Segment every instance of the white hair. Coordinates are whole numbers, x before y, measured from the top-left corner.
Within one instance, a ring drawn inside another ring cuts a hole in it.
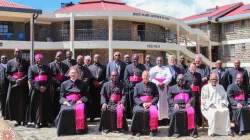
[[[177,58],[173,55],[168,56],[168,59],[172,58],[175,59]]]
[[[84,61],[86,59],[89,59],[91,62],[91,57],[88,55],[84,57]]]

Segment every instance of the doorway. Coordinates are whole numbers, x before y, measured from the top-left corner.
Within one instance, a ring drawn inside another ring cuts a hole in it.
[[[145,24],[143,23],[132,23],[132,41],[144,41],[145,39]]]

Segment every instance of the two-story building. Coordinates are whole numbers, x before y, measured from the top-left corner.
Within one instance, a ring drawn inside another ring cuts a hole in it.
[[[184,36],[188,36],[188,39],[195,42],[201,46],[211,47],[211,42],[206,34],[202,31],[198,29],[194,29],[184,23],[181,19],[177,19],[169,16],[152,13],[126,5],[125,3],[119,0],[79,0],[79,3],[61,3],[61,9],[51,12],[47,12],[34,9],[4,0],[0,2],[0,54],[6,54],[9,58],[13,57],[13,49],[17,47],[23,49],[23,57],[28,59],[33,55],[32,46],[36,53],[41,53],[45,55],[45,64],[54,60],[55,52],[59,50],[72,50],[75,56],[80,54],[85,55],[101,54],[101,63],[105,64],[113,58],[113,51],[120,51],[122,55],[136,53],[140,55],[140,62],[144,64],[144,58],[146,54],[150,54],[153,58],[152,62],[155,63],[156,56],[166,57],[166,53],[173,54],[177,56],[184,55],[191,61],[195,57],[195,53],[191,52],[186,47],[182,47],[180,43]],[[212,67],[211,56],[211,50],[206,57],[202,56],[205,63]],[[4,6],[2,3],[6,3]]]
[[[205,32],[209,37],[211,41],[212,45],[212,60],[213,62],[218,59],[221,59],[223,62],[225,67],[233,67],[233,60],[237,58],[242,61],[242,66],[245,67],[250,68],[250,4],[244,4],[241,2],[237,3],[233,3],[228,5],[220,6],[216,6],[205,11],[201,13],[184,18],[183,21],[191,27],[194,28],[198,28]],[[190,43],[189,42],[188,47],[191,50],[196,51],[195,46]],[[202,49],[200,50],[205,50],[201,53],[205,54],[206,50]]]

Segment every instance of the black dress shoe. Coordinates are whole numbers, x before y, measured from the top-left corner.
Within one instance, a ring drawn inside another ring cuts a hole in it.
[[[243,135],[242,131],[239,131],[238,136],[242,136]]]
[[[23,126],[27,127],[27,122],[23,122]]]
[[[229,135],[228,133],[228,136],[234,137],[234,133],[232,131]]]
[[[214,137],[215,137],[215,134],[214,133],[209,136]]]
[[[102,134],[108,134],[108,130],[104,130],[103,129]]]
[[[178,138],[181,136],[178,134],[174,134],[173,137]]]
[[[136,137],[140,137],[141,134],[140,133],[136,133]]]
[[[191,137],[195,138],[198,138],[198,135],[194,135]]]
[[[35,128],[38,129],[40,128],[40,124],[35,124]]]
[[[90,122],[93,122],[95,119],[96,118],[90,118]]]
[[[20,123],[22,122],[15,122],[14,127],[16,127],[22,124]]]

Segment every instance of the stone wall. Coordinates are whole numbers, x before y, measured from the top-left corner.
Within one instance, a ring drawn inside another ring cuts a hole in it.
[[[145,39],[146,41],[155,42],[164,42],[166,41],[165,36],[165,28],[161,26],[149,23],[146,23],[145,26]]]
[[[243,26],[241,23],[242,21],[241,20],[237,21],[235,21],[233,22],[235,27],[234,30],[234,32],[223,32],[222,35],[222,41],[231,40],[247,39],[249,39],[250,37],[250,19],[244,20],[245,24]]]
[[[128,41],[132,40],[132,21],[118,20],[114,20],[113,23],[113,39],[115,40],[119,40]]]

